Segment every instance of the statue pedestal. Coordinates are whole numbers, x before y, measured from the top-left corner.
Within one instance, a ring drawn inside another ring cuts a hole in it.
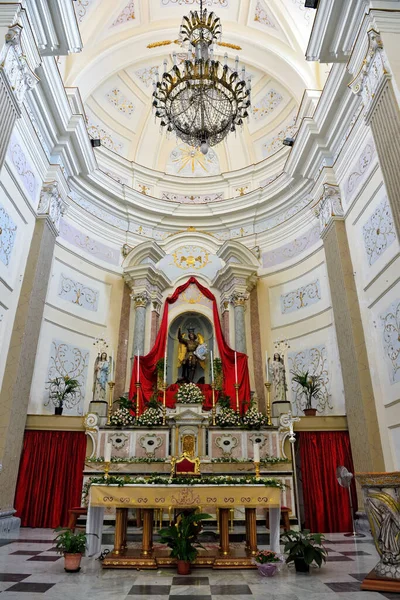
[[[376,566],[363,581],[361,586],[361,590],[377,591],[400,592],[400,542],[399,538],[400,526],[400,510],[399,506],[400,492],[400,472],[392,473],[363,473],[357,475],[357,479],[362,487],[365,507],[376,548],[380,556],[380,560]]]

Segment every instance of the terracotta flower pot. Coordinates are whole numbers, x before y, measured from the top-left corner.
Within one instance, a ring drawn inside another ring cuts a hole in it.
[[[191,572],[190,567],[190,561],[182,560],[177,560],[177,573],[180,575],[187,575]]]
[[[310,409],[304,409],[303,413],[304,411],[305,416],[314,416],[315,418],[317,411],[317,409],[313,408],[308,408]]]
[[[66,572],[76,572],[80,571],[80,566],[82,555],[83,554],[76,554],[64,553],[64,568]]]

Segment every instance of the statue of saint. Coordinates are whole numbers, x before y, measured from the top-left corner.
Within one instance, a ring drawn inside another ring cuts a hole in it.
[[[275,353],[270,367],[273,393],[273,401],[285,401],[287,400],[286,396],[287,388],[285,368],[283,358],[279,353]]]
[[[178,334],[178,339],[180,344],[178,358],[178,366],[182,366],[182,379],[188,382],[193,382],[197,365],[199,364],[204,370],[204,360],[207,353],[207,347],[201,334],[195,334],[194,328],[188,328],[188,337],[181,333],[181,329],[179,327]]]
[[[102,352],[96,359],[94,369],[93,397],[93,401],[107,401],[107,385],[109,374],[110,367],[110,363],[106,352]]]

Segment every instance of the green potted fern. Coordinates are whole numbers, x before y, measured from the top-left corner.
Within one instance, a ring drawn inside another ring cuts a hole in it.
[[[303,410],[306,416],[315,416],[318,410],[312,406],[313,399],[317,401],[322,397],[322,376],[318,375],[310,375],[308,370],[304,372],[292,370],[291,372],[292,376],[292,382],[296,383],[301,387],[301,391],[305,398],[306,402],[305,407]]]
[[[201,530],[201,521],[207,519],[211,518],[211,515],[203,513],[192,513],[188,514],[182,513],[178,516],[176,523],[160,530],[161,543],[167,544],[171,551],[171,557],[177,559],[177,572],[181,575],[186,575],[190,573],[190,565],[196,558],[198,552],[197,548],[202,547],[198,540],[198,536]]]
[[[286,564],[294,563],[297,572],[309,572],[310,565],[314,563],[319,567],[326,561],[327,551],[323,545],[325,538],[323,534],[317,533],[311,533],[308,529],[301,532],[291,530],[281,535],[281,540],[284,544],[284,551],[287,555]]]
[[[62,415],[65,401],[75,396],[78,388],[80,387],[80,382],[77,380],[65,375],[66,376],[53,378],[46,383],[50,385],[49,391],[49,395],[55,407],[55,415]]]
[[[82,557],[86,549],[87,534],[83,532],[75,534],[71,529],[58,527],[55,531],[58,534],[55,539],[55,547],[57,552],[64,555],[64,568],[66,572],[78,572],[80,569],[80,565]],[[98,537],[95,533],[90,535],[95,535]]]

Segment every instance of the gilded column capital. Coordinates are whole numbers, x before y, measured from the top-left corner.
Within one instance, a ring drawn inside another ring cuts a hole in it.
[[[246,303],[249,297],[248,294],[240,293],[233,293],[230,298],[230,301],[236,309],[236,307],[241,307],[246,308]]]
[[[12,91],[15,99],[19,107],[22,105],[26,92],[30,90],[38,83],[39,79],[32,70],[29,65],[21,45],[21,37],[23,28],[20,24],[15,24],[9,28],[5,36],[5,43],[0,53],[0,69],[6,77]]]
[[[59,191],[57,182],[54,181],[44,184],[41,191],[38,209],[38,214],[43,216],[48,215],[51,221],[55,227],[58,234],[61,217],[67,212],[67,203],[62,198]]]
[[[378,98],[386,80],[392,77],[380,33],[373,29],[367,31],[368,41],[367,51],[360,70],[349,86],[353,93],[361,96],[363,102],[365,119],[369,121],[375,107]]]
[[[341,200],[339,187],[337,185],[327,184],[323,184],[323,193],[314,211],[319,220],[321,235],[332,221],[345,218]]]
[[[151,299],[150,296],[147,291],[142,291],[144,292],[134,293],[131,294],[131,298],[134,303],[135,309],[142,308],[146,308],[148,304],[149,304]]]

